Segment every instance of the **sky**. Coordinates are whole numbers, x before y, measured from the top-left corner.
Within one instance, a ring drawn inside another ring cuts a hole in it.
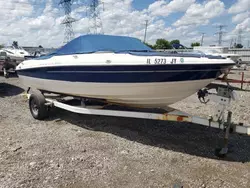
[[[204,40],[203,45],[214,45],[218,44],[218,25],[224,25],[223,30],[223,46],[229,46],[232,41],[237,41],[239,31],[242,31],[241,35],[241,39],[243,46],[248,46],[250,38],[250,0],[101,0],[98,9],[100,17],[97,22],[102,26],[102,33],[110,35],[119,35],[135,37],[141,40],[144,40],[145,24],[148,19],[146,43],[154,44],[158,38],[163,38],[170,41],[178,38],[183,45],[188,46],[193,42],[200,42],[202,34],[204,32]],[[63,45],[64,37],[64,25],[60,24],[65,19],[63,6],[59,6],[60,0],[0,0],[0,44],[11,45],[13,40],[18,41],[20,46],[29,46],[58,47]],[[89,17],[89,4],[90,0],[73,0],[71,16],[77,20],[71,25],[74,31],[75,37],[93,32],[92,26],[93,22]]]

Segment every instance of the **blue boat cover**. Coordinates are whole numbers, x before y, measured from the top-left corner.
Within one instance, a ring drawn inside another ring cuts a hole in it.
[[[110,51],[114,52],[143,51],[151,51],[153,50],[144,44],[139,40],[135,38],[123,36],[119,36],[105,35],[97,34],[99,35],[84,35],[76,38],[71,41],[64,46],[57,50],[54,54],[57,55],[81,54],[84,53],[91,53],[99,51]]]
[[[81,54],[92,53],[100,51],[110,51],[116,53],[128,53],[132,55],[143,56],[169,56],[190,57],[201,57],[201,54],[192,54],[194,53],[189,54],[181,53],[176,54],[163,52],[157,52],[152,49],[146,45],[138,39],[131,37],[123,36],[105,35],[99,34],[93,35],[92,33],[88,35],[83,35],[76,38],[54,52],[50,54],[36,58],[34,59],[47,59],[53,57],[51,56],[64,55]],[[212,58],[219,58],[217,57],[209,57]]]

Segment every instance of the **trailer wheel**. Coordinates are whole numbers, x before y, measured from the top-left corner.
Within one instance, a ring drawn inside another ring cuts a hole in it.
[[[41,120],[45,119],[48,115],[48,109],[46,105],[45,104],[45,99],[41,92],[35,92],[31,94],[29,100],[29,105],[30,111],[32,115],[35,119]]]
[[[216,148],[215,151],[215,156],[219,157],[220,158],[225,158],[227,155],[227,148]]]

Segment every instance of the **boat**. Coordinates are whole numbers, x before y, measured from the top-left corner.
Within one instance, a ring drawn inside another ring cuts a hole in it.
[[[205,53],[211,55],[219,55],[226,58],[231,58],[237,65],[239,62],[239,60],[241,56],[238,54],[236,54],[228,53],[228,47],[218,46],[195,46],[194,49],[194,51],[197,51]]]
[[[44,56],[23,61],[16,68],[17,74],[23,85],[27,87],[39,90],[43,92],[53,93],[89,99],[100,99],[112,103],[130,106],[156,108],[162,108],[179,101],[195,93],[200,89],[206,86],[222,74],[227,74],[230,68],[236,64],[231,59],[218,56],[195,54],[190,54],[158,52],[150,48],[138,39],[131,37],[124,36],[104,35],[99,34],[95,35],[81,35],[50,54]]]
[[[3,70],[5,66],[5,64],[7,57],[7,56],[6,52],[4,52],[0,50],[0,71],[4,71]]]
[[[55,50],[56,49],[46,48],[41,48],[33,50],[31,48],[30,51],[32,52],[28,53],[30,54],[25,56],[25,60],[30,59],[31,59],[43,56],[49,54],[50,52]]]
[[[23,61],[25,58],[25,56],[29,56],[30,55],[29,52],[28,52],[21,47],[19,46],[12,46],[14,45],[7,47],[1,49],[1,50],[6,52],[8,57],[12,60],[19,61]]]
[[[198,47],[194,47],[194,51],[199,53],[199,52],[211,55],[218,55],[223,57],[232,59],[236,64],[237,65],[233,66],[232,70],[238,70],[242,68],[244,70],[246,70],[247,67],[246,64],[243,64],[241,59],[241,55],[238,54],[228,53],[228,47],[216,46],[196,46]]]
[[[11,60],[10,57],[8,57],[6,52],[2,50],[0,50],[0,71],[3,71],[4,73],[4,75],[7,79],[9,75],[9,72],[12,71],[10,70],[15,71],[15,69],[18,64],[18,62],[14,60]]]

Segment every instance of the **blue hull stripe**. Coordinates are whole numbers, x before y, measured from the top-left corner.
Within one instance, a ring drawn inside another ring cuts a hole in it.
[[[156,82],[186,81],[205,79],[212,79],[216,78],[221,75],[223,70],[233,66],[233,64],[192,64],[183,64],[181,65],[142,65],[114,66],[68,66],[54,67],[36,68],[17,71],[19,75],[37,78],[46,79],[65,81],[78,82],[87,82],[110,83],[133,83]]]

